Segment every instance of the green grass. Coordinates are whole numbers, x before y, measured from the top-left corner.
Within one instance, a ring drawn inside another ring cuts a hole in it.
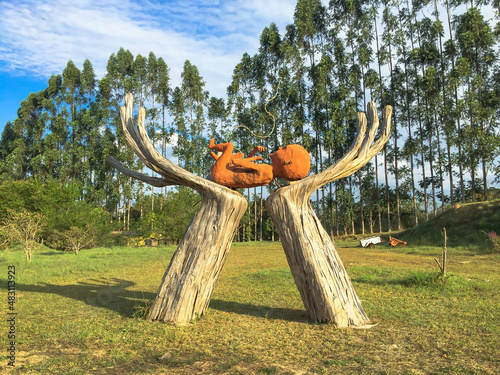
[[[86,250],[77,255],[45,249],[35,253],[31,263],[26,263],[21,252],[6,251],[0,259],[1,287],[6,297],[7,265],[16,265],[17,299],[17,367],[12,373],[19,374],[279,374],[494,374],[500,366],[500,278],[498,274],[500,255],[480,253],[471,249],[449,248],[448,276],[440,276],[432,259],[440,254],[440,247],[405,248],[404,252],[379,245],[374,250],[351,247],[349,242],[337,242],[338,250],[368,315],[377,325],[370,330],[336,329],[330,325],[316,324],[309,321],[279,243],[249,243],[233,245],[206,314],[192,323],[180,325],[160,323],[148,323],[137,317],[154,295],[175,248],[105,248]],[[6,352],[0,358],[0,373],[8,373]],[[2,326],[3,343],[6,348],[6,325]],[[4,302],[4,322],[7,310]]]
[[[418,226],[399,233],[397,238],[407,241],[409,246],[442,246],[443,242],[443,227],[447,229],[448,242],[448,246],[476,249],[483,251],[491,250],[491,244],[486,233],[495,232],[500,235],[500,200],[492,200],[492,201],[464,204],[459,209],[451,208],[440,214],[428,221],[422,223]]]

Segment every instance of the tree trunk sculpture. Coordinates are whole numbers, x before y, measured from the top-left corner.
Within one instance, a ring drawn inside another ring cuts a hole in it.
[[[317,322],[330,322],[339,327],[344,327],[364,325],[370,321],[363,309],[349,277],[335,249],[334,244],[311,207],[310,198],[314,191],[322,186],[338,179],[350,176],[371,160],[383,147],[389,138],[392,108],[387,105],[379,139],[374,142],[379,123],[376,106],[370,101],[368,114],[371,127],[367,135],[367,120],[364,113],[358,113],[358,123],[356,137],[350,149],[338,162],[321,173],[316,174],[277,190],[266,199],[266,206],[278,231],[292,274],[310,318]]]
[[[247,207],[246,199],[239,193],[209,180],[197,176],[172,163],[158,152],[148,138],[145,127],[145,108],[139,108],[137,128],[133,121],[133,97],[129,93],[125,99],[126,106],[120,108],[123,131],[127,142],[145,165],[163,177],[157,178],[130,170],[111,157],[107,161],[124,174],[155,186],[181,185],[193,188],[201,194],[201,207],[188,227],[166,271],[156,297],[145,316],[148,321],[188,322],[203,314],[208,306],[214,287],[225,261],[237,227]],[[311,208],[310,197],[316,189],[335,180],[349,176],[361,168],[382,149],[389,137],[391,108],[387,106],[379,140],[374,141],[379,124],[375,104],[369,103],[370,130],[367,135],[367,120],[363,113],[358,114],[357,136],[351,148],[341,160],[320,174],[314,175],[277,190],[266,199],[266,206],[278,230],[295,281],[311,319],[318,322],[331,322],[339,327],[358,326],[367,323],[368,319],[353,288],[352,284],[335,250],[335,246]],[[273,156],[273,174],[293,180],[306,176],[300,167],[308,167],[309,155],[301,155],[300,147],[291,147],[278,150]],[[292,162],[298,168],[296,176],[288,170]],[[212,141],[209,147],[217,151],[217,145]]]
[[[195,175],[172,163],[161,155],[153,146],[147,135],[145,127],[145,108],[140,108],[138,114],[138,127],[133,124],[133,97],[129,93],[125,99],[126,106],[120,110],[123,131],[127,142],[146,166],[164,178],[156,178],[129,170],[111,156],[107,161],[124,174],[158,187],[173,185],[181,185],[193,188],[201,195],[201,207],[188,227],[165,273],[157,294],[146,315],[148,321],[188,322],[203,314],[208,306],[214,287],[224,264],[237,227],[247,207],[247,200],[237,192]]]

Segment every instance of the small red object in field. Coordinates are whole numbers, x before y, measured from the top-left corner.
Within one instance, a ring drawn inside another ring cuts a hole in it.
[[[398,244],[404,247],[407,243],[406,241],[403,241],[395,238],[391,236],[389,238],[389,242],[392,247],[396,247]]]

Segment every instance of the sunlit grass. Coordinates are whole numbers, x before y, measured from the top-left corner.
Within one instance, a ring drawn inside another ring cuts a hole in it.
[[[500,255],[482,255],[464,250],[449,249],[449,273],[445,278],[439,275],[433,259],[441,253],[439,247],[413,248],[410,253],[395,251],[383,243],[372,250],[337,243],[340,254],[368,315],[377,325],[370,330],[336,329],[332,326],[309,322],[280,243],[255,242],[233,245],[206,314],[193,323],[182,325],[146,322],[138,317],[141,309],[153,298],[175,248],[103,248],[83,251],[79,254],[61,253],[47,249],[35,253],[31,263],[26,263],[21,252],[7,251],[0,260],[5,276],[8,264],[15,264],[17,273],[17,303],[19,338],[17,343],[18,365],[14,373],[55,374],[198,374],[330,374],[495,373],[499,365],[500,279],[498,275]],[[2,371],[7,371],[5,355],[0,358]]]

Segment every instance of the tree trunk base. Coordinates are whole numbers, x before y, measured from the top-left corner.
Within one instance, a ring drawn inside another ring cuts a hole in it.
[[[322,323],[332,323],[338,327],[360,326],[368,324],[369,319],[363,309],[349,277],[336,251],[332,240],[313,211],[308,198],[304,199],[303,194],[292,185],[278,190],[268,197],[266,201],[266,207],[278,229],[283,248],[294,279],[306,309],[311,320]]]
[[[202,201],[200,210],[193,219],[179,245],[166,271],[156,297],[148,311],[146,321],[165,321],[181,323],[191,321],[203,315],[207,308],[216,283],[229,251],[232,240],[241,218],[246,210],[247,202],[239,193],[225,189],[218,192],[218,194],[202,195]]]

